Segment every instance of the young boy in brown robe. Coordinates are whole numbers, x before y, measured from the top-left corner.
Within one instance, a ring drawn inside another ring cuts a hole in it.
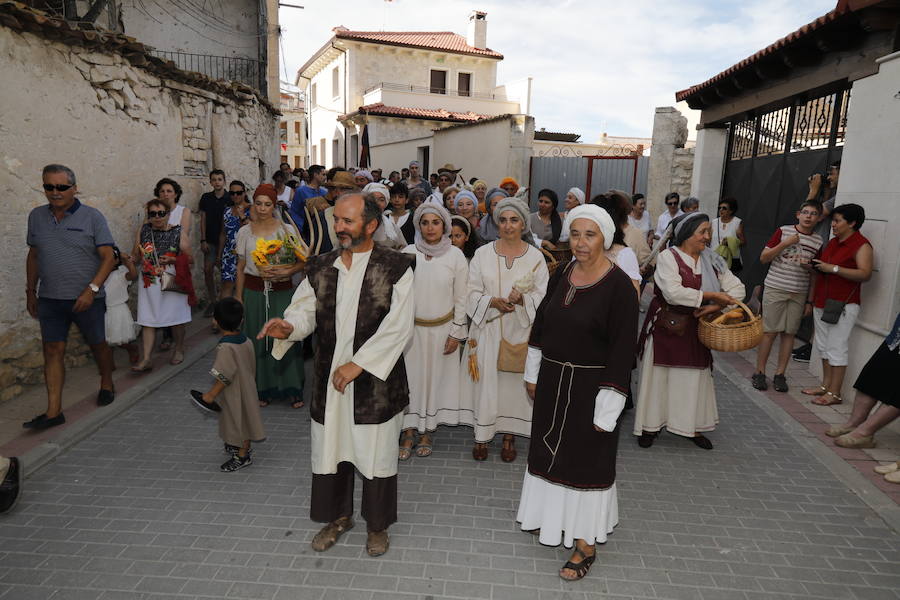
[[[255,380],[255,360],[252,342],[241,331],[243,316],[243,305],[234,298],[223,298],[214,305],[213,315],[215,324],[223,333],[216,350],[216,357],[210,373],[216,380],[208,392],[204,393],[191,389],[191,396],[196,405],[202,409],[219,415],[219,434],[225,445],[225,450],[233,456],[220,467],[223,472],[232,472],[252,464],[251,453],[251,441],[261,441],[266,438],[261,419]]]

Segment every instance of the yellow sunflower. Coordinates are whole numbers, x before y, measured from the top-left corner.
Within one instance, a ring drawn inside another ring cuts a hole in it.
[[[254,250],[251,254],[254,260],[254,263],[258,266],[264,266],[269,264],[269,261],[265,253],[259,250]]]
[[[283,241],[275,239],[270,241],[266,242],[265,250],[265,254],[270,255],[277,253],[283,245]]]

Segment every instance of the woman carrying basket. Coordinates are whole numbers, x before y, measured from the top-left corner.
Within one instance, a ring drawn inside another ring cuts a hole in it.
[[[734,303],[745,294],[744,285],[728,269],[723,259],[707,248],[711,235],[710,218],[703,213],[689,213],[674,220],[671,246],[658,254],[654,298],[648,310],[639,341],[639,352],[642,356],[639,394],[635,414],[634,432],[641,447],[650,447],[663,426],[671,433],[690,438],[699,448],[712,449],[712,442],[701,433],[715,429],[718,418],[711,368],[712,357],[709,349],[702,345],[698,337],[699,318]]]

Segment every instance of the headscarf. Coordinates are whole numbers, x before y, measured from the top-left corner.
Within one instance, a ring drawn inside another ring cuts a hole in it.
[[[458,212],[458,205],[461,199],[466,198],[470,199],[473,204],[475,208],[476,214],[478,209],[478,201],[474,193],[468,190],[462,190],[455,196],[454,201],[454,210]]]
[[[374,177],[372,175],[368,170],[363,169],[355,172],[354,176],[362,176],[366,178],[370,183],[374,181]]]
[[[383,184],[375,182],[377,183],[368,183],[362,190],[362,194],[369,194],[375,192],[383,194],[385,201],[389,202],[390,198],[390,192],[387,186]]]
[[[472,190],[473,190],[480,185],[485,187],[487,191],[487,185],[485,181],[479,179],[475,181],[472,185]]]
[[[516,198],[508,197],[500,201],[494,210],[493,217],[494,221],[498,223],[500,214],[511,209],[516,211],[519,215],[523,223],[524,227],[523,233],[530,233],[529,213],[527,205],[522,201]]]
[[[490,213],[490,205],[491,199],[495,196],[500,195],[504,197],[509,197],[508,193],[500,187],[495,187],[488,190],[485,196],[485,201],[487,205],[488,212]]]
[[[574,195],[578,201],[579,205],[585,205],[585,193],[580,188],[574,187],[567,192]]]
[[[467,236],[471,237],[472,233],[472,227],[468,220],[464,217],[457,215],[453,215],[451,218],[451,229],[453,224],[459,224],[466,232]]]
[[[706,246],[701,252],[699,258],[701,270],[701,291],[716,292],[723,291],[718,276],[728,269],[724,259]],[[710,221],[709,216],[698,211],[681,215],[672,220],[670,225],[672,232],[670,246],[680,246],[693,235],[702,223]]]
[[[498,186],[502,188],[504,185],[511,184],[515,186],[515,191],[519,191],[518,190],[520,186],[514,178],[510,177],[504,177],[500,182]]]
[[[254,191],[253,195],[253,199],[260,196],[265,196],[271,199],[273,203],[277,202],[277,192],[272,184],[264,183],[258,186]]]
[[[582,204],[568,211],[564,225],[564,230],[568,233],[574,220],[582,218],[590,220],[596,223],[601,230],[604,240],[604,249],[609,250],[613,242],[613,237],[616,230],[616,226],[608,212],[604,209],[594,204]]]
[[[479,225],[479,232],[482,238],[486,241],[493,241],[499,238],[499,231],[490,209],[491,202],[491,198],[495,196],[501,196],[506,199],[509,195],[500,188],[492,188],[485,194],[485,215],[482,219]]]
[[[443,206],[435,202],[427,202],[420,205],[415,211],[413,215],[413,223],[415,230],[415,245],[417,249],[427,256],[438,257],[442,256],[453,246],[449,236],[452,228],[450,214]],[[425,241],[421,233],[420,219],[428,213],[437,215],[442,220],[443,226],[443,234],[440,240],[435,244],[431,244]]]

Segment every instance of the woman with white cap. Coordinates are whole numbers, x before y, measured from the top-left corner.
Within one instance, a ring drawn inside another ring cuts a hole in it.
[[[514,435],[529,436],[531,423],[531,403],[522,386],[528,336],[539,304],[544,296],[549,275],[542,253],[522,239],[523,233],[528,232],[528,207],[522,200],[506,197],[497,203],[493,215],[500,238],[479,248],[469,264],[467,312],[471,319],[468,349],[468,373],[463,375],[460,402],[460,422],[474,427],[475,443],[472,457],[479,461],[486,460],[488,452],[487,445],[498,432],[504,433],[501,459],[508,463],[516,459]]]
[[[675,218],[672,222],[672,238],[669,248],[659,253],[654,278],[654,298],[648,309],[639,340],[639,350],[642,354],[639,392],[635,414],[634,432],[641,447],[650,447],[664,426],[670,433],[690,438],[698,447],[709,450],[714,446],[702,433],[715,429],[718,419],[715,394],[711,370],[712,360],[711,351],[700,343],[697,333],[699,318],[732,304],[745,295],[744,284],[732,274],[723,258],[708,248],[711,235],[710,218],[703,213],[693,212]]]
[[[404,354],[406,363],[410,402],[403,420],[403,431],[400,442],[399,460],[408,460],[414,451],[417,458],[432,454],[432,434],[441,424],[454,425],[459,424],[460,344],[464,344],[467,336],[466,298],[467,290],[468,262],[461,251],[450,242],[451,217],[444,207],[434,202],[426,202],[418,207],[413,216],[416,242],[402,251],[416,256],[415,279],[415,324],[413,336]],[[421,436],[415,441],[416,430]]]
[[[629,277],[607,256],[616,228],[607,211],[595,205],[581,205],[569,211],[564,227],[569,233],[575,260],[556,270],[547,287],[547,293],[538,308],[529,339],[528,356],[524,378],[526,390],[534,402],[528,463],[517,518],[523,530],[536,531],[541,544],[575,546],[571,558],[558,573],[565,580],[583,579],[595,559],[595,543],[604,543],[618,522],[617,494],[615,484],[619,418],[626,401],[636,340],[639,305]]]
[[[382,222],[373,235],[373,240],[377,243],[395,249],[401,249],[407,245],[399,228],[390,217],[382,214]],[[366,185],[362,190],[363,194],[372,198],[376,202],[383,213],[386,209],[390,196],[389,188],[385,185],[380,183],[374,182]]]
[[[568,213],[568,212],[579,206],[584,205],[586,199],[585,192],[579,188],[573,186],[566,194],[564,202],[565,211],[562,216],[564,221]],[[559,238],[559,242],[568,242],[569,231],[567,229],[563,228]]]

